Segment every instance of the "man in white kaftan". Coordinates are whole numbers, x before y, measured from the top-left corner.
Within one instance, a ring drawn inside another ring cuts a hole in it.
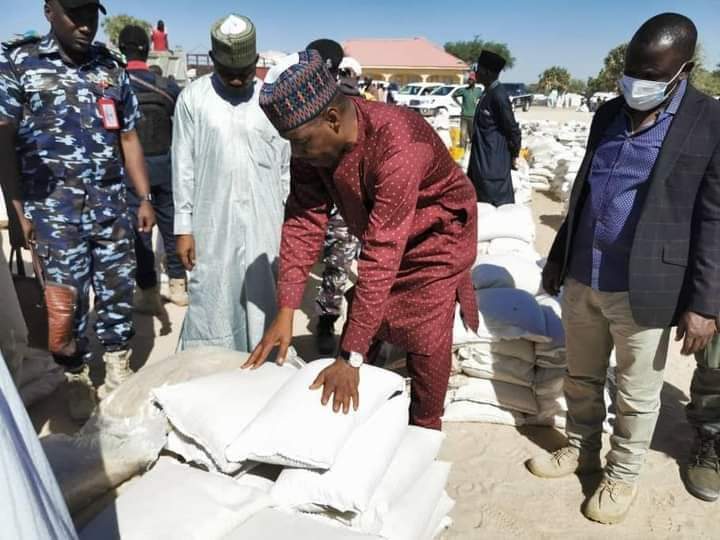
[[[284,214],[284,204],[289,188],[290,146],[280,136],[259,107],[258,98],[262,82],[255,77],[256,62],[255,29],[251,21],[245,17],[231,15],[215,23],[211,32],[214,73],[198,79],[183,91],[176,106],[172,149],[175,214],[175,230],[178,252],[183,263],[191,272],[189,282],[189,305],[179,344],[180,349],[211,345],[242,351],[253,351],[276,314],[275,269]]]
[[[61,491],[26,410],[5,364],[5,358],[0,351],[0,538],[30,540],[77,540],[75,529]]]

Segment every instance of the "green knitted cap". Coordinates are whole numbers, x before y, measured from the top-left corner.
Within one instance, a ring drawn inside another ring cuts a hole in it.
[[[231,14],[216,22],[211,28],[211,40],[213,57],[219,64],[231,68],[246,68],[257,61],[256,32],[254,24],[247,17]]]

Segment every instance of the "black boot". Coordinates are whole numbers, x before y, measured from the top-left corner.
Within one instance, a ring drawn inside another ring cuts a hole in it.
[[[319,317],[317,327],[317,344],[318,352],[322,355],[330,355],[334,353],[336,348],[334,325],[338,318],[337,316],[331,315],[323,315]]]
[[[720,495],[720,462],[718,454],[718,438],[698,430],[695,445],[695,452],[689,462],[686,477],[686,487],[691,494],[702,500],[710,502],[716,501]]]

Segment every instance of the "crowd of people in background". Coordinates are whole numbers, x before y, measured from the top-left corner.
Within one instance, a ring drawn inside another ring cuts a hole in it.
[[[131,376],[132,310],[159,315],[163,300],[151,232],[157,223],[164,246],[169,288],[164,299],[187,308],[178,349],[212,345],[251,353],[245,367],[259,367],[278,346],[278,363],[286,358],[310,269],[320,259],[325,265],[316,300],[318,350],[338,359],[314,381],[324,403],[344,413],[358,406],[358,368],[377,359],[383,341],[405,349],[411,384],[411,423],[439,430],[451,364],[452,327],[458,303],[466,327],[478,328],[478,310],[469,271],[476,257],[477,203],[514,204],[512,172],[522,148],[521,132],[500,77],[507,60],[484,49],[461,97],[461,145],[470,147],[469,169],[462,171],[428,122],[410,109],[394,106],[387,85],[362,78],[362,67],[333,40],[322,39],[281,60],[260,81],[255,24],[245,16],[229,14],[210,28],[212,72],[181,88],[149,67],[148,52],[169,50],[168,34],[162,19],[151,32],[129,25],[119,34],[119,53],[94,41],[103,7],[98,0],[45,0],[50,31],[4,44],[0,60],[0,175],[21,244],[38,256],[48,281],[69,291],[59,309],[67,314],[52,353],[67,373],[71,417],[83,422],[101,400]],[[566,217],[542,273],[546,292],[562,296],[568,360],[565,389],[568,405],[567,447],[527,462],[531,473],[546,478],[603,471],[604,479],[582,510],[589,519],[607,524],[622,521],[637,496],[639,476],[657,420],[671,326],[685,353],[698,359],[687,416],[698,436],[687,476],[690,492],[708,501],[720,497],[720,347],[717,336],[720,307],[720,104],[694,89],[690,79],[698,33],[692,21],[678,14],[663,14],[646,21],[629,44],[620,97],[599,106]],[[613,347],[618,361],[617,418],[605,467],[600,460],[606,370]],[[89,376],[88,324],[94,292],[95,334],[104,348],[105,382],[97,392]],[[357,265],[357,281],[350,287],[352,265]]]

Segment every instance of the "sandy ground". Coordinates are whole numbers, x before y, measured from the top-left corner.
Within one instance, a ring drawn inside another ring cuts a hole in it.
[[[445,540],[492,538],[558,538],[604,539],[611,535],[616,538],[720,538],[716,506],[699,501],[685,492],[679,471],[679,464],[685,461],[691,441],[691,433],[685,421],[683,407],[687,402],[694,361],[681,356],[674,345],[669,358],[660,419],[642,479],[640,495],[630,515],[624,524],[608,527],[589,522],[580,513],[581,504],[600,482],[599,476],[581,480],[575,476],[558,480],[542,480],[535,478],[525,469],[523,462],[530,457],[563,446],[563,433],[547,428],[516,428],[479,424],[453,424],[444,426],[448,436],[440,457],[454,464],[447,491],[458,502],[452,514],[454,525],[444,536]],[[174,352],[185,310],[168,304],[164,322],[152,317],[136,316],[137,334],[132,343],[134,367],[162,359]],[[38,433],[71,432],[77,428],[67,419],[61,390],[30,409]],[[546,255],[560,221],[561,204],[537,193],[532,203],[538,229],[537,248]],[[313,291],[316,280],[309,283],[304,310],[298,312],[295,329],[297,350],[305,359],[315,358],[314,340],[310,335]],[[535,108],[527,113],[518,114],[519,119],[565,121],[590,119],[590,114]],[[95,362],[93,378],[101,381],[103,374],[102,364]]]

